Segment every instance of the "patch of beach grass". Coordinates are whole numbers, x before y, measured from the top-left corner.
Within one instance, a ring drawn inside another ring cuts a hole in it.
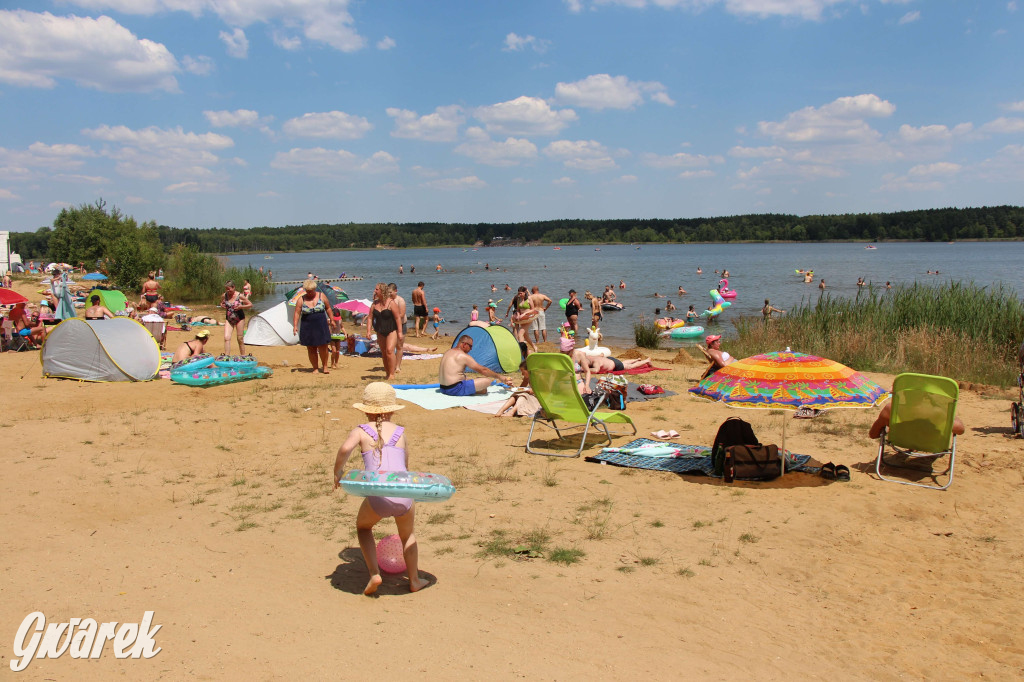
[[[576,548],[564,548],[560,547],[552,549],[547,559],[551,562],[566,565],[578,563],[586,554],[583,550]]]

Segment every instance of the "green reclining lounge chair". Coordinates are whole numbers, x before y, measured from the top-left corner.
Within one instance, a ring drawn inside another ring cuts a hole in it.
[[[956,449],[956,436],[952,432],[958,397],[958,383],[949,378],[922,374],[904,373],[894,378],[889,426],[881,432],[876,472],[882,480],[908,485],[944,490],[952,484]],[[934,459],[949,455],[949,469],[932,475],[938,484],[938,477],[948,474],[949,478],[945,485],[931,485],[887,477],[882,474],[882,465],[912,470],[932,472]],[[912,459],[928,458],[928,467],[907,465]],[[885,457],[887,448],[903,459],[897,463]]]
[[[526,448],[527,453],[566,457],[578,457],[586,443],[586,438],[592,423],[602,430],[610,446],[613,433],[609,431],[607,424],[624,424],[629,426],[635,436],[637,430],[629,416],[620,411],[597,412],[600,402],[592,411],[587,407],[577,387],[576,375],[571,359],[563,353],[533,353],[526,359],[532,389],[542,408],[533,418]],[[575,453],[543,452],[532,449],[531,444],[535,429],[539,424],[555,430],[559,439],[564,438],[562,431],[582,427],[583,431],[579,446]],[[626,431],[617,431],[614,435],[626,435]],[[558,425],[559,420],[566,423]]]

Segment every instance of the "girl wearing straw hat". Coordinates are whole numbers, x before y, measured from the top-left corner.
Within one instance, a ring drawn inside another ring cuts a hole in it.
[[[365,423],[352,430],[338,451],[333,474],[334,488],[339,488],[339,481],[349,457],[358,445],[366,471],[407,471],[406,439],[403,428],[389,421],[394,412],[405,407],[398,404],[394,388],[384,382],[372,382],[365,387],[362,400],[352,406],[362,411],[373,424]],[[418,571],[418,549],[414,531],[415,506],[412,499],[383,497],[366,497],[358,510],[356,522],[359,543],[370,577],[363,594],[372,595],[382,583],[372,528],[383,518],[394,517],[403,546],[403,551],[411,592],[416,592],[427,585],[427,581],[420,579]]]

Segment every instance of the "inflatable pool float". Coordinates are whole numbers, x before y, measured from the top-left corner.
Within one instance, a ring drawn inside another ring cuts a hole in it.
[[[721,296],[725,299],[734,299],[738,293],[734,290],[730,290],[728,284],[728,279],[723,279],[719,281],[720,287],[719,291]]]
[[[527,325],[533,322],[542,310],[535,308],[526,310],[518,315],[512,322],[512,324],[523,326],[523,325]]]
[[[226,368],[247,369],[256,368],[258,361],[254,356],[250,355],[241,356],[239,355],[222,355],[216,357],[214,363],[216,367]]]
[[[249,380],[267,378],[274,372],[270,367],[256,366],[247,369],[229,368],[212,366],[201,369],[188,369],[171,371],[170,378],[172,382],[199,387],[205,387]]]
[[[668,330],[685,326],[686,324],[686,319],[679,319],[668,317],[664,318],[659,318],[654,321],[655,327],[660,331]]]
[[[206,353],[200,353],[180,361],[171,366],[171,371],[202,369],[214,364],[215,358],[212,354]]]
[[[589,336],[586,347],[581,349],[584,354],[607,357],[611,355],[611,351],[606,347],[598,346],[600,338],[600,329],[592,327],[587,330]]]
[[[600,305],[603,310],[615,311],[619,311],[624,309],[624,305],[620,303],[614,302],[605,302]]]
[[[701,313],[700,317],[714,318],[721,314],[724,310],[726,308],[731,306],[731,302],[724,300],[721,294],[718,290],[714,289],[708,292],[712,299],[713,305]]]
[[[560,298],[558,302],[559,307],[563,310],[565,309],[569,299],[567,298]]]
[[[705,331],[704,327],[700,326],[690,326],[686,327],[678,327],[662,332],[661,336],[676,339],[684,339],[700,337]]]
[[[339,479],[339,483],[346,493],[359,496],[399,497],[419,501],[441,501],[449,499],[457,489],[446,476],[431,473],[402,471],[392,472],[380,471],[350,470]]]

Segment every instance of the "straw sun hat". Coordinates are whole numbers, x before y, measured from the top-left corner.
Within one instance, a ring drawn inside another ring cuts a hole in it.
[[[353,407],[368,414],[388,414],[404,408],[404,405],[397,404],[397,399],[395,391],[391,385],[381,382],[372,382],[364,388],[362,402],[353,403]]]

